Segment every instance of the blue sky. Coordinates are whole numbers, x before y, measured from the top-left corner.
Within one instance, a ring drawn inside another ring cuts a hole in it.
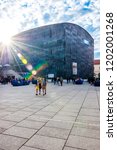
[[[99,49],[100,31],[100,9],[99,0],[0,0],[0,35],[4,34],[3,31],[4,31],[10,34],[16,34],[23,31],[33,28],[38,27],[45,25],[64,22],[70,22],[79,25],[89,32],[94,39],[94,41],[95,59],[96,59],[100,57],[100,52],[99,54],[100,48]]]

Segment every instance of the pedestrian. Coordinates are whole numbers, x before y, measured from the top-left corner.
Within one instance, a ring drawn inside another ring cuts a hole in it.
[[[38,82],[39,92],[39,96],[41,94],[42,84],[42,80],[43,79],[39,78]]]
[[[60,81],[61,87],[63,84],[63,79],[64,78],[60,77]]]
[[[67,85],[69,82],[69,78],[67,76]]]
[[[35,86],[35,94],[38,95],[39,89],[38,83],[36,83]]]
[[[57,83],[59,86],[60,79],[61,78],[57,77]]]
[[[58,78],[54,77],[54,86],[56,83],[57,79]]]
[[[75,84],[75,77],[72,78],[72,83]]]
[[[46,78],[43,78],[42,81],[42,86],[43,96],[46,95],[46,89],[47,83]]]

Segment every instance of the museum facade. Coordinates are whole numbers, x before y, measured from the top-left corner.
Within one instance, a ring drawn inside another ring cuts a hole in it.
[[[88,78],[89,76],[93,76],[94,72],[94,40],[91,36],[86,30],[79,26],[75,24],[69,23],[57,23],[59,24],[54,24],[40,27],[25,31],[16,35],[12,38],[13,40],[13,47],[24,55],[30,64],[34,67],[38,64],[42,64],[46,63],[47,65],[46,67],[39,72],[39,74],[43,76],[44,75],[52,74],[55,76],[61,76],[65,78],[71,77],[75,76],[83,78]],[[25,65],[21,64],[21,67],[24,72],[26,68]],[[18,69],[17,67],[14,69]]]

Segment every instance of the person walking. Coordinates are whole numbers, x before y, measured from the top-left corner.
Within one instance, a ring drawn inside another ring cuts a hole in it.
[[[39,96],[41,94],[42,84],[42,79],[40,77],[38,80],[39,93]]]
[[[36,83],[35,88],[35,94],[38,95],[39,89],[38,83]]]
[[[46,78],[43,78],[42,81],[42,86],[43,96],[46,95],[46,89],[47,83]]]
[[[57,79],[58,78],[54,77],[54,86],[56,83]]]
[[[61,87],[63,84],[63,79],[64,78],[60,77],[60,83]]]

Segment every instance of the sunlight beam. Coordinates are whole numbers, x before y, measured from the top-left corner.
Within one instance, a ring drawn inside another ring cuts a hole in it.
[[[11,44],[12,40],[11,36],[12,37],[15,33],[16,35],[16,29],[13,25],[12,23],[7,20],[6,21],[2,20],[0,22],[0,43],[1,43],[7,46]]]

